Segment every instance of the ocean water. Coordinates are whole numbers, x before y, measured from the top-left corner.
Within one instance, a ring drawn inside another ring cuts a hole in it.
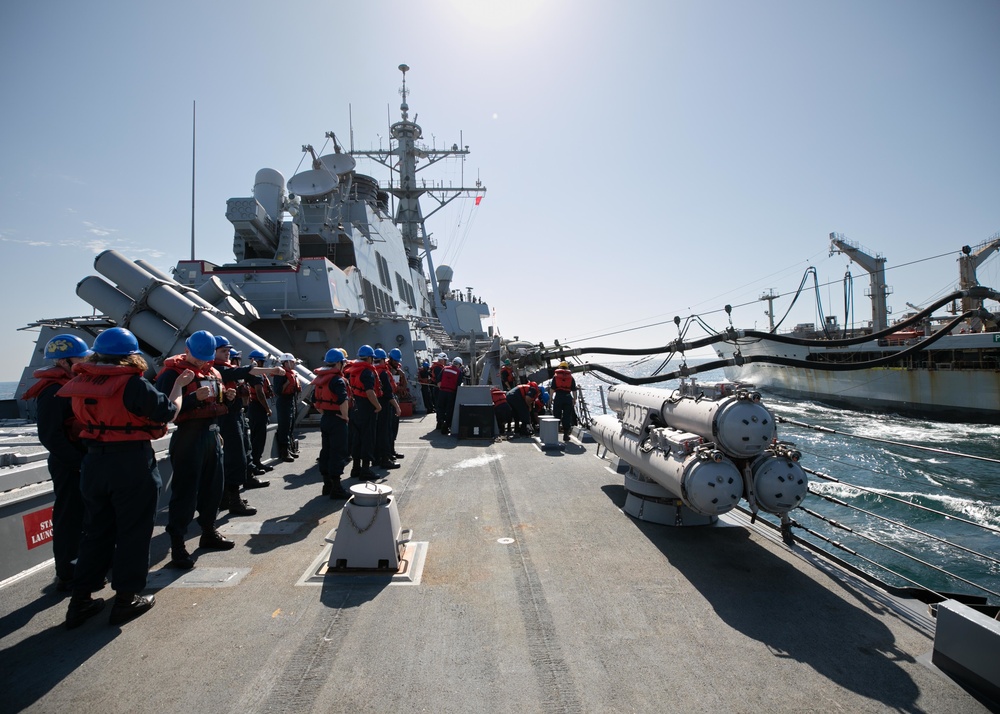
[[[838,479],[831,483],[810,474],[810,493],[802,506],[853,528],[852,534],[797,509],[790,514],[796,522],[861,554],[859,558],[832,547],[798,527],[793,532],[896,587],[913,587],[912,580],[929,589],[989,597],[991,604],[1000,604],[1000,598],[961,580],[966,580],[1000,594],[1000,564],[967,552],[965,548],[994,557],[1000,556],[1000,464],[859,439],[863,437],[917,445],[991,459],[1000,459],[1000,426],[932,422],[885,413],[862,412],[780,397],[762,391],[764,404],[779,418],[778,439],[793,442],[802,453],[801,466]],[[593,415],[602,413],[599,388],[609,386],[591,374],[576,375]],[[618,372],[636,377],[649,375],[660,362],[607,364]],[[783,418],[835,430],[834,434],[779,422]],[[724,381],[722,370],[697,375],[699,382]],[[841,499],[853,509],[824,501],[821,495]],[[929,568],[890,549],[907,553],[934,566]],[[863,509],[898,522],[900,526],[854,509]],[[678,381],[646,386],[673,390]],[[865,561],[865,557],[890,568],[892,573]],[[931,510],[917,510],[908,504],[923,506]]]
[[[13,399],[18,382],[0,382],[0,399]]]

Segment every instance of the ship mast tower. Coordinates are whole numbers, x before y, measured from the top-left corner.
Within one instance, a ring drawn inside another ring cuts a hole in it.
[[[839,252],[847,255],[870,274],[870,287],[866,292],[872,303],[872,332],[877,332],[887,327],[887,317],[889,313],[887,305],[887,297],[892,291],[891,287],[885,284],[885,258],[877,253],[874,257],[866,252],[859,244],[846,240],[842,234],[830,233],[831,246],[830,251],[830,256]]]
[[[478,180],[475,187],[455,187],[431,184],[417,179],[417,173],[447,157],[457,156],[463,159],[469,152],[468,147],[454,144],[448,149],[436,149],[417,142],[422,139],[422,129],[416,122],[409,119],[408,90],[405,83],[408,65],[402,64],[397,68],[402,72],[401,103],[401,120],[390,126],[391,139],[389,149],[373,151],[351,150],[352,155],[370,157],[385,166],[398,177],[398,181],[391,180],[386,190],[399,200],[393,221],[399,226],[410,267],[415,270],[421,270],[421,250],[426,258],[435,309],[443,305],[431,256],[434,246],[426,229],[425,220],[463,194],[473,193],[482,194],[487,190]],[[439,205],[425,216],[421,210],[420,199],[424,194],[434,199]],[[418,169],[418,159],[427,162]]]

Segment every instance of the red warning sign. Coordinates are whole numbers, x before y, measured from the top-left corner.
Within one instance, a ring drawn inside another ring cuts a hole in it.
[[[35,512],[27,514],[22,517],[24,526],[26,541],[26,545],[28,550],[41,546],[52,540],[53,524],[52,520],[53,514],[53,509],[51,506]]]

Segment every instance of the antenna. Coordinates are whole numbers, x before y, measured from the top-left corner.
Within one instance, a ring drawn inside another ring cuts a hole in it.
[[[195,260],[195,157],[196,135],[196,100],[193,100],[192,125],[192,178],[191,182],[192,186],[191,213],[191,261]]]

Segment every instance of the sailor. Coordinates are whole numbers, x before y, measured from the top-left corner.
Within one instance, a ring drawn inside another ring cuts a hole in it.
[[[435,361],[431,366],[432,393],[433,401],[436,410],[437,399],[438,395],[438,384],[441,378],[441,373],[448,361],[447,356],[443,351],[436,356]]]
[[[244,485],[245,489],[266,487],[270,485],[268,481],[257,478],[258,474],[252,459],[252,445],[250,438],[248,415],[249,402],[254,383],[259,382],[261,378],[249,373],[246,378],[237,382],[237,400],[241,405],[240,414],[244,451],[247,467]],[[242,353],[234,348],[230,348],[229,361],[233,367],[238,368],[242,366]]]
[[[273,387],[276,395],[275,404],[277,427],[275,438],[281,460],[285,462],[291,462],[298,457],[298,445],[294,435],[295,420],[299,394],[301,393],[301,386],[294,370],[296,359],[291,353],[283,353],[278,357],[282,370],[273,380]]]
[[[103,331],[95,340],[93,357],[73,368],[77,376],[60,389],[59,396],[71,398],[73,413],[82,426],[80,436],[88,450],[81,467],[81,486],[85,504],[84,532],[73,582],[73,591],[65,621],[66,628],[75,628],[102,609],[105,601],[90,594],[100,589],[110,566],[116,595],[109,621],[113,626],[122,624],[154,607],[155,597],[138,595],[146,586],[149,567],[149,551],[161,481],[151,441],[166,434],[166,426],[180,411],[183,392],[196,376],[192,370],[182,370],[173,381],[167,397],[142,377],[148,366],[139,353],[138,342],[132,333],[120,327]]]
[[[570,434],[575,422],[576,383],[569,369],[569,364],[565,361],[561,361],[554,372],[551,384],[552,398],[552,412],[554,417],[559,419],[564,442],[570,442]]]
[[[321,411],[320,427],[321,431],[320,471],[323,476],[323,494],[334,500],[348,498],[350,494],[340,485],[344,468],[350,461],[348,437],[349,429],[349,388],[341,373],[346,357],[336,348],[327,351],[324,359],[326,366],[317,369],[312,383],[314,406]]]
[[[254,475],[259,476],[270,471],[274,468],[261,462],[266,444],[267,426],[272,413],[270,402],[274,395],[269,378],[263,375],[246,380],[251,390],[249,405],[247,411],[251,449],[251,465],[254,469]],[[267,359],[266,355],[260,350],[255,349],[248,354],[252,364],[257,367],[263,367]]]
[[[79,436],[81,424],[75,419],[69,397],[57,396],[59,389],[73,377],[73,366],[94,353],[81,338],[70,334],[59,334],[50,339],[44,347],[44,357],[52,362],[51,366],[37,370],[32,374],[38,381],[21,396],[25,400],[36,399],[36,416],[39,442],[48,450],[47,464],[55,496],[52,519],[52,539],[56,576],[56,591],[70,592],[74,573],[74,562],[77,558],[82,532],[84,505],[80,489],[80,469],[83,458],[87,451]]]
[[[508,391],[516,386],[516,376],[511,364],[510,359],[504,359],[503,364],[500,371],[501,386],[504,392]]]
[[[531,436],[533,432],[531,428],[531,411],[533,403],[537,400],[541,393],[536,382],[530,382],[515,387],[506,393],[507,402],[510,406],[513,414],[515,432],[523,436]]]
[[[351,453],[353,461],[351,476],[364,480],[370,480],[375,476],[371,469],[375,459],[376,419],[382,408],[379,400],[380,392],[379,379],[372,365],[374,358],[374,349],[368,345],[363,345],[358,349],[357,358],[351,365],[349,381],[353,402],[350,420]]]
[[[245,367],[236,366],[229,361],[233,348],[226,336],[215,335],[216,346],[214,364],[220,375],[227,395],[233,394],[235,398],[226,400],[227,411],[219,418],[220,434],[223,442],[224,488],[219,508],[237,516],[255,515],[258,511],[239,495],[242,486],[248,489],[270,486],[268,481],[259,479],[251,473],[245,442],[247,429],[244,416],[244,400],[248,401],[250,391],[245,379],[263,375],[273,375],[283,373],[283,369],[251,366]]]
[[[409,390],[407,377],[401,365],[402,353],[397,347],[389,351],[387,362],[388,370],[393,379],[397,403],[411,399]],[[398,452],[395,446],[400,424],[401,411],[391,413],[390,447],[389,451],[390,457],[397,460],[405,457]]]
[[[394,453],[392,433],[392,425],[393,417],[397,418],[400,413],[400,408],[395,394],[396,386],[393,378],[386,363],[387,353],[381,348],[375,348],[373,358],[373,365],[379,381],[379,400],[381,408],[376,418],[375,464],[380,468],[392,470],[400,467],[393,458]]]
[[[450,364],[444,366],[441,371],[441,377],[438,383],[437,427],[444,436],[449,434],[453,417],[458,387],[462,384],[464,375],[463,368],[463,361],[461,357],[455,357]]]
[[[223,489],[223,455],[218,420],[227,410],[225,404],[226,395],[219,372],[214,367],[216,338],[208,331],[197,331],[187,339],[185,353],[167,358],[156,379],[156,388],[164,393],[171,393],[179,376],[189,369],[195,374],[195,380],[185,385],[181,410],[175,420],[177,426],[170,443],[169,454],[172,470],[171,492],[166,530],[171,540],[171,560],[167,566],[182,569],[194,568],[194,562],[185,545],[186,530],[198,511],[197,521],[202,531],[199,547],[211,550],[230,550],[236,545],[233,541],[221,535],[214,527]]]
[[[424,405],[428,413],[432,413],[435,411],[433,393],[433,384],[431,374],[430,362],[424,359],[417,373],[418,382],[421,387],[421,393]]]

